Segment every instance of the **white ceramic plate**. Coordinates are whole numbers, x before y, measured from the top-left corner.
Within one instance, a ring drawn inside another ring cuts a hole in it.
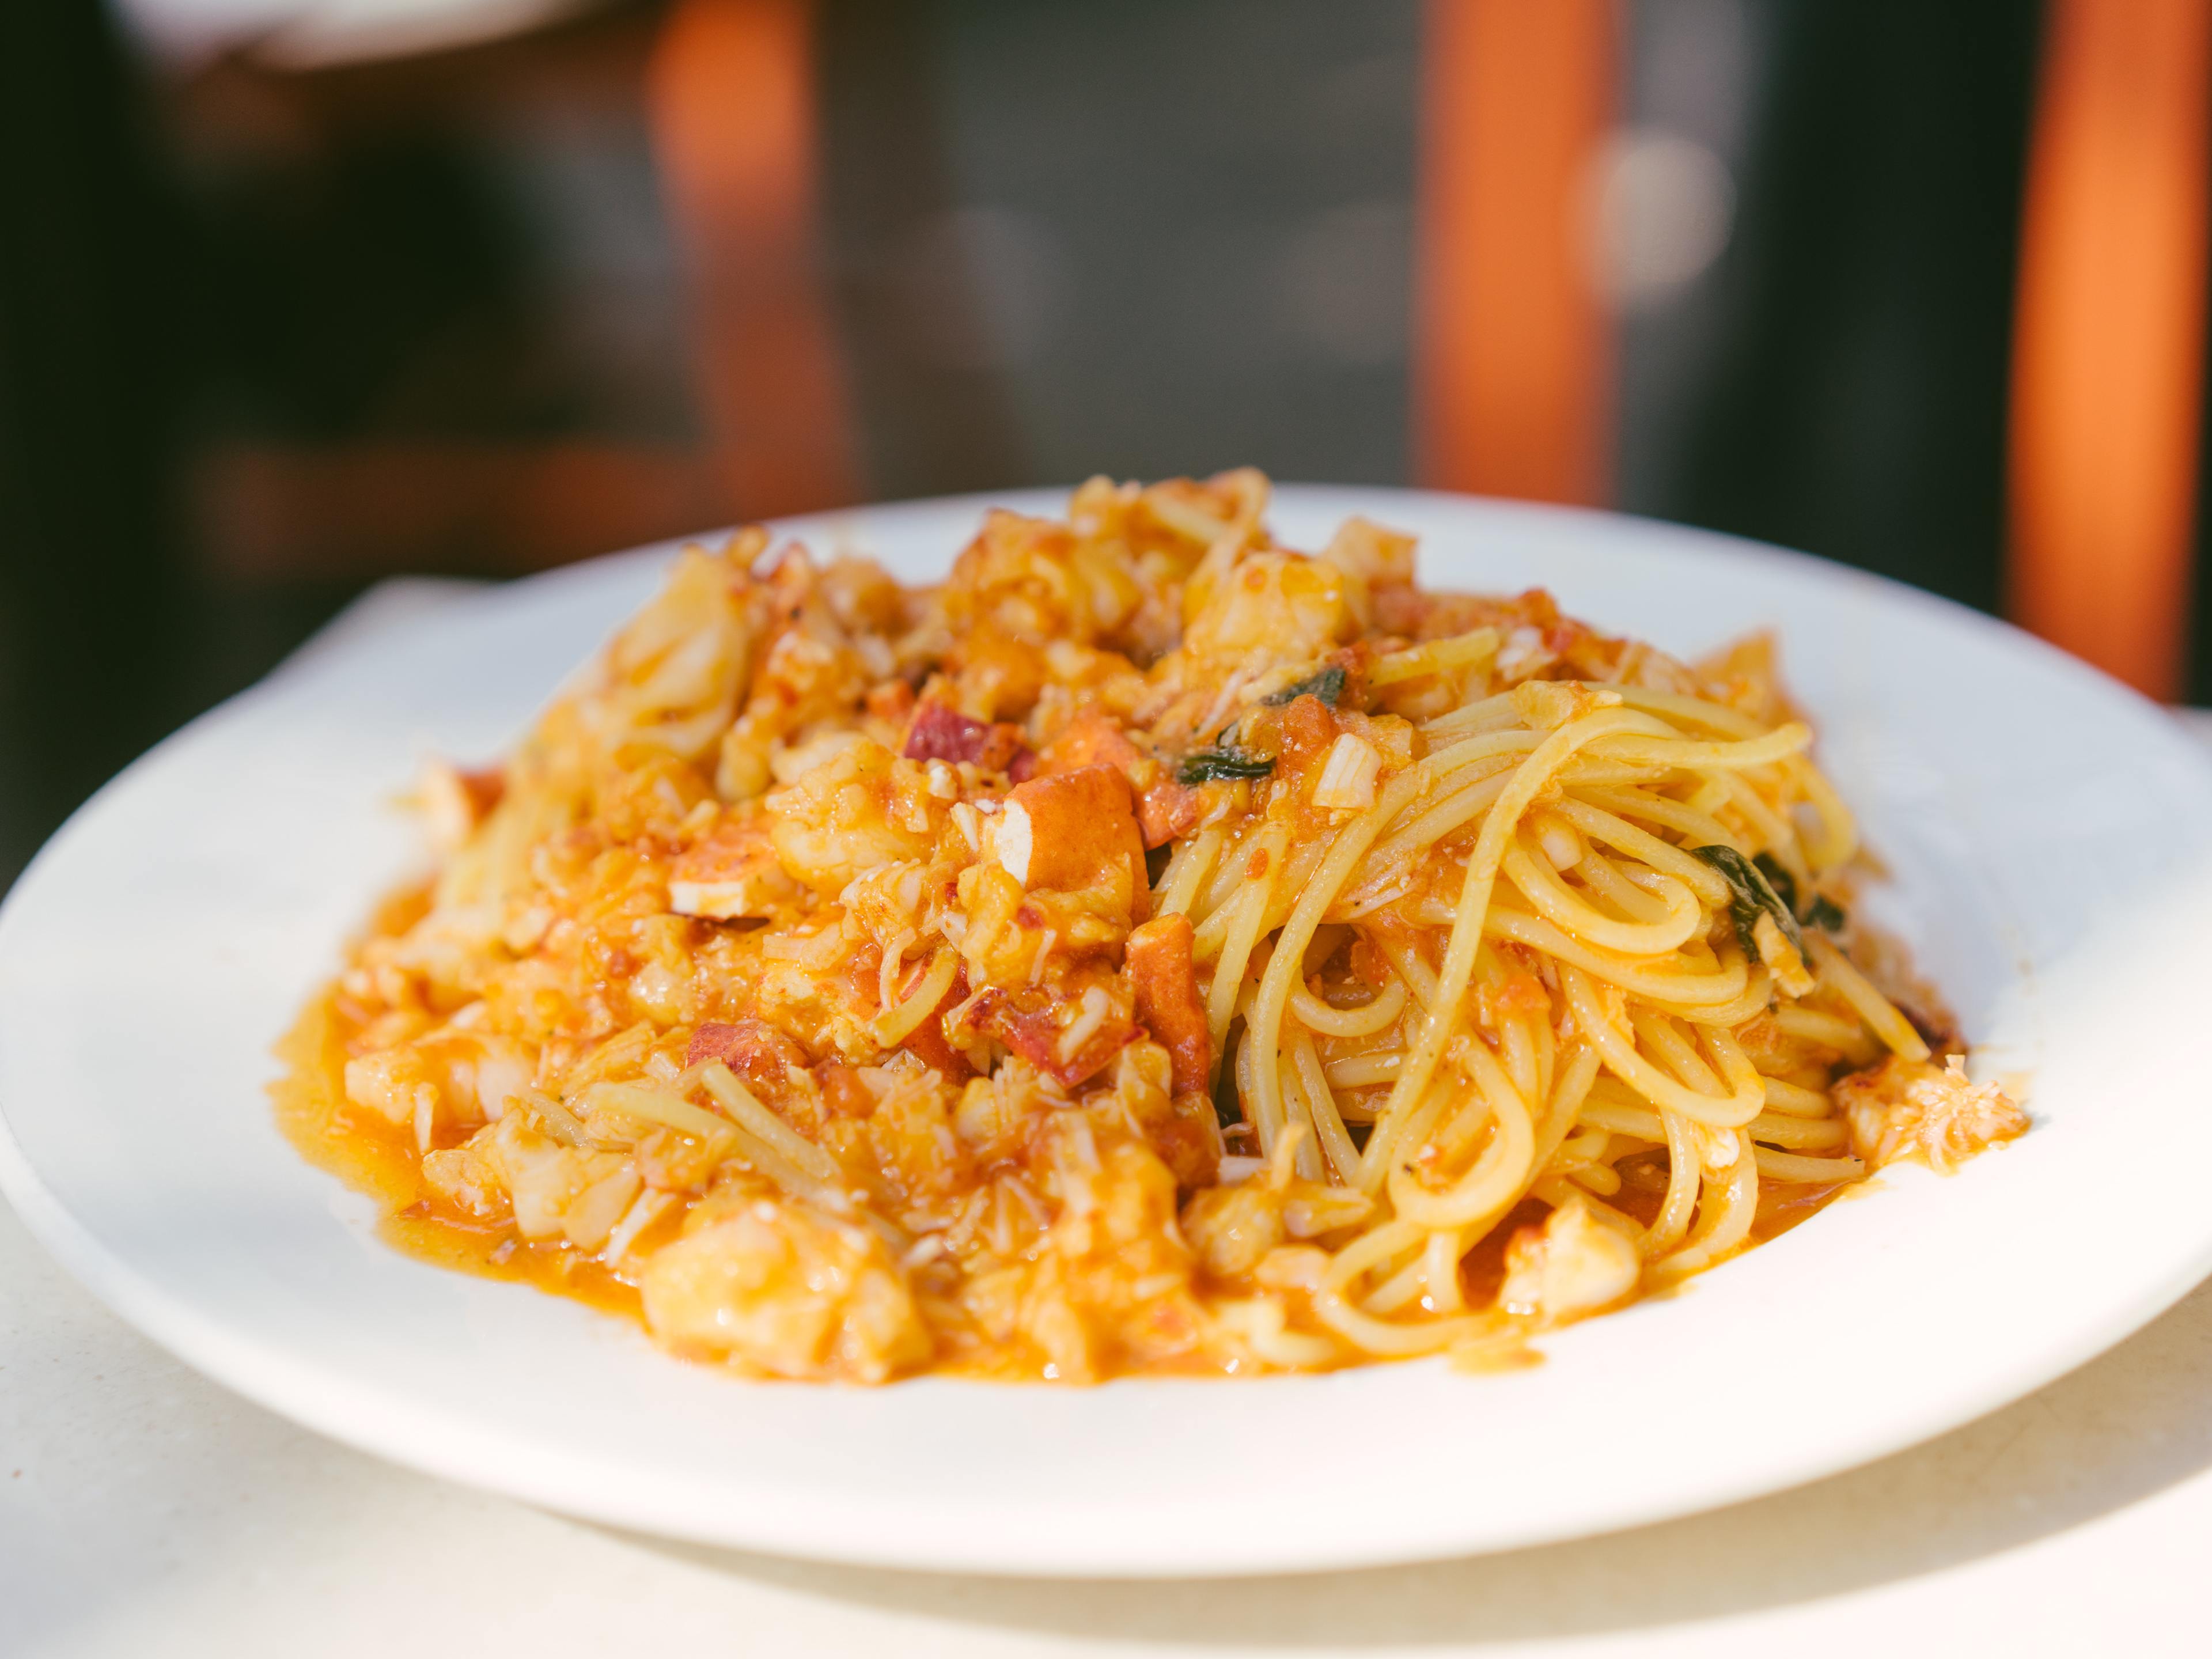
[[[1896,878],[1881,910],[1954,1000],[1988,1066],[2033,1073],[2033,1133],[1947,1181],[1911,1168],[1664,1299],[1548,1338],[1541,1366],[1484,1376],[1430,1362],[1266,1382],[1127,1381],[1087,1391],[924,1381],[875,1391],[749,1383],[662,1357],[630,1326],[529,1290],[432,1270],[379,1244],[368,1204],[301,1163],[271,1124],[268,1050],[381,890],[420,861],[412,827],[389,804],[426,754],[496,755],[551,689],[653,586],[665,549],[606,560],[518,584],[293,667],[174,737],[107,787],[48,846],[0,913],[0,1178],[27,1223],[112,1307],[210,1376],[329,1435],[422,1468],[623,1526],[793,1554],[884,1565],[1022,1573],[1201,1575],[1381,1563],[1516,1546],[1638,1523],[1774,1490],[1904,1447],[2024,1395],[2137,1328],[2212,1267],[2212,1217],[2193,1158],[2212,1076],[2212,775],[2158,710],[2033,641],[1978,616],[1866,575],[1724,538],[1607,516],[1389,492],[1285,488],[1272,516],[1283,540],[1311,547],[1355,510],[1420,533],[1426,582],[1498,590],[1546,584],[1570,611],[1687,654],[1756,625],[1779,628],[1790,683],[1821,722],[1823,758]],[[820,547],[860,546],[910,579],[940,574],[980,514],[970,499],[887,508],[794,526]]]

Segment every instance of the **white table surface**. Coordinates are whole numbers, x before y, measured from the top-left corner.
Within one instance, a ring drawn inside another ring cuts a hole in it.
[[[1690,1519],[1576,1543],[1413,1568],[1212,1583],[1097,1584],[988,1580],[823,1567],[660,1542],[566,1519],[414,1474],[326,1442],[224,1392],[139,1337],[76,1287],[0,1206],[0,1656],[390,1657],[395,1650],[550,1659],[652,1652],[933,1656],[1382,1652],[1645,1656],[2039,1655],[2212,1653],[2212,1284],[2201,1288],[2135,1339],[2024,1401],[1928,1445],[1803,1489]],[[444,598],[439,584],[393,584],[377,591],[333,629],[380,627]]]

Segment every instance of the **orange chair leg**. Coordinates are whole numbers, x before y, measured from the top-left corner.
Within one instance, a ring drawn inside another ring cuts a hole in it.
[[[2009,611],[2021,623],[2153,696],[2171,700],[2180,692],[2186,643],[2206,299],[2207,81],[2212,81],[2212,8],[2203,0],[2051,0],[2027,189],[2016,318],[2008,463]]]
[[[649,64],[647,97],[661,183],[690,271],[703,395],[724,474],[738,511],[750,518],[842,505],[855,500],[860,487],[842,364],[823,278],[810,8],[807,0],[678,0],[670,12]]]
[[[1419,479],[1437,487],[1569,502],[1597,502],[1610,488],[1612,338],[1591,269],[1585,206],[1589,166],[1614,117],[1616,64],[1613,0],[1428,0],[1424,15],[1418,268],[1414,333],[1414,444]]]

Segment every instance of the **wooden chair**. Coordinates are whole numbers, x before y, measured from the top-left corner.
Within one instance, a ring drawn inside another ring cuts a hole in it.
[[[2206,304],[2207,92],[2212,91],[2212,9],[2201,0],[2050,0],[2028,181],[2016,308],[2008,471],[2008,610],[2024,625],[2149,695],[2171,702],[2181,693],[2188,639]]]
[[[1609,495],[1612,344],[1579,211],[1589,161],[1614,122],[1615,21],[1612,0],[1428,0],[1424,15],[1418,209],[1421,235],[1414,307],[1413,427],[1417,477],[1431,487],[1556,501],[1595,504]]]
[[[2009,465],[2008,609],[2022,623],[2155,696],[2178,695],[2186,645],[2203,349],[2209,88],[2212,89],[2212,10],[2200,0],[2051,0],[2033,132],[2017,298]],[[1414,394],[1417,470],[1424,483],[1474,491],[1577,503],[1606,500],[1612,442],[1612,341],[1578,211],[1588,161],[1613,123],[1618,29],[1612,0],[1429,0],[1425,25]],[[815,261],[820,232],[806,0],[677,0],[655,57],[650,95],[665,182],[695,262],[707,398],[732,495],[747,514],[794,510],[854,498],[858,472],[837,349]]]
[[[845,380],[823,274],[818,150],[808,0],[676,0],[653,54],[647,93],[656,156],[671,214],[692,272],[693,309],[705,404],[721,471],[738,512],[746,519],[842,505],[857,499],[860,485]]]
[[[2151,695],[2179,696],[2188,641],[2206,304],[2208,94],[2212,94],[2212,9],[2201,0],[2050,0],[2031,151],[2015,313],[2008,463],[2008,609],[2018,622]],[[1444,488],[1571,502],[1601,502],[1607,494],[1613,346],[1577,214],[1588,161],[1612,122],[1616,48],[1610,0],[1428,0],[1425,21],[1415,419],[1420,479]]]

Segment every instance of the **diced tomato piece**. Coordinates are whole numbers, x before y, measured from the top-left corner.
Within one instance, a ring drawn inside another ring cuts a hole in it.
[[[1192,957],[1193,929],[1186,916],[1170,914],[1134,929],[1127,940],[1126,966],[1133,987],[1137,1018],[1168,1051],[1172,1063],[1174,1091],[1178,1095],[1206,1089],[1211,1062],[1209,1031],[1204,1004],[1197,988]]]
[[[798,1042],[777,1028],[755,1018],[731,1024],[708,1021],[696,1028],[686,1051],[686,1066],[696,1066],[708,1059],[720,1059],[766,1102],[774,1105],[793,1089],[792,1070],[805,1070],[810,1058]]]
[[[1109,765],[1127,777],[1134,795],[1140,836],[1146,849],[1164,845],[1194,827],[1201,800],[1197,792],[1175,781],[1168,768],[1141,751],[1109,715],[1092,708],[1077,716],[1046,747],[1036,763],[1039,775],[1074,771],[1094,765]]]
[[[1113,883],[1122,872],[1129,885],[1129,914],[1140,917],[1149,903],[1149,885],[1144,848],[1127,778],[1111,765],[1098,764],[1032,779],[1011,791],[999,823],[1000,845],[1023,867],[1006,866],[1026,888],[1069,892],[1097,889]]]
[[[1019,726],[1007,722],[988,723],[975,720],[940,702],[921,703],[914,714],[902,752],[905,758],[974,763],[985,771],[1006,771],[1029,753]]]

